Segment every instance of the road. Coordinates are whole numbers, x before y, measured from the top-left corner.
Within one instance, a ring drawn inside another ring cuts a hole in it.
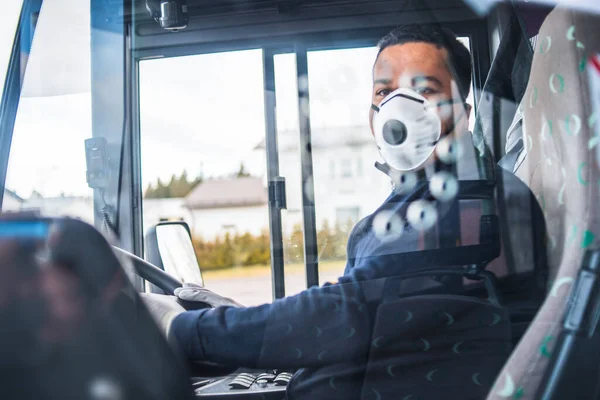
[[[272,291],[271,276],[268,274],[261,274],[260,276],[246,277],[233,277],[225,279],[205,279],[205,286],[211,290],[226,297],[231,298],[247,306],[254,306],[272,302]],[[300,292],[306,288],[305,274],[301,273],[291,273],[286,275],[285,296],[290,296]],[[327,282],[335,282],[341,273],[330,271],[320,273],[320,284]]]

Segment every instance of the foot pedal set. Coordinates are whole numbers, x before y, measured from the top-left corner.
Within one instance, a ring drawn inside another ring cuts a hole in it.
[[[278,375],[277,376],[273,381],[276,386],[287,386],[292,377],[292,374],[288,372],[283,372]]]
[[[230,388],[233,389],[249,389],[256,380],[256,378],[254,375],[247,373],[241,373],[233,380],[229,383]]]
[[[249,389],[252,385],[256,383],[258,387],[262,388],[266,387],[269,383],[273,383],[276,386],[287,386],[293,375],[291,372],[283,372],[277,373],[277,371],[270,371],[268,372],[262,373],[256,376],[249,373],[241,373],[229,383],[230,389]]]

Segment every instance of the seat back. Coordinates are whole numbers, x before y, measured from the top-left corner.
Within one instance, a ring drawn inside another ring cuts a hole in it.
[[[164,399],[168,398],[187,399],[194,397],[185,366],[171,350],[135,291],[117,257],[103,236],[92,227],[80,221],[67,219],[16,218],[9,220],[0,219],[0,304],[0,381],[4,398],[35,399]]]
[[[380,305],[377,311],[372,341],[361,399],[439,399],[446,398],[479,399],[485,396],[512,348],[510,321],[507,309],[484,300],[463,296],[432,294],[405,298]]]
[[[591,108],[586,61],[589,55],[600,52],[600,36],[598,32],[600,17],[571,11],[559,6],[548,15],[540,30],[528,85],[523,102],[524,143],[526,156],[515,173],[531,188],[541,206],[547,228],[547,258],[551,288],[541,309],[498,377],[488,399],[515,398],[533,398],[548,364],[555,340],[560,330],[572,284],[580,268],[586,250],[597,246],[600,227],[599,171],[594,148],[599,142],[592,132],[597,116]]]

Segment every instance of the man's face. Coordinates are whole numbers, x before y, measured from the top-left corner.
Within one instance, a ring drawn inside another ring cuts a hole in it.
[[[416,42],[390,46],[383,50],[379,56],[374,66],[373,75],[374,80],[372,95],[372,103],[378,106],[387,95],[400,88],[411,88],[433,103],[450,100],[457,102],[451,106],[445,106],[437,107],[437,112],[442,122],[442,133],[448,132],[456,122],[455,132],[465,132],[468,128],[468,119],[470,112],[470,107],[463,104],[461,100],[457,85],[448,67],[448,57],[447,50],[430,43]],[[369,118],[372,133],[374,111],[371,110]]]

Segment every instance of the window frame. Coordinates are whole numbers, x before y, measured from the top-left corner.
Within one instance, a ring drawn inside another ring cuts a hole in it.
[[[19,15],[10,56],[7,65],[5,82],[0,100],[0,197],[0,210],[2,210],[6,180],[13,134],[19,105],[21,96],[21,91],[27,63],[28,56],[35,33],[36,25],[26,24],[26,16],[36,12],[39,13],[42,6],[43,0],[24,0]]]
[[[140,50],[132,49],[132,61],[135,71],[139,71],[139,62],[155,58],[188,56],[241,50],[262,49],[265,91],[265,138],[267,158],[267,171],[269,186],[269,223],[271,258],[271,274],[274,300],[285,296],[285,280],[281,210],[275,197],[274,185],[279,179],[279,154],[277,146],[277,130],[275,122],[275,91],[274,56],[278,54],[295,53],[297,66],[297,80],[304,74],[308,75],[307,57],[309,51],[347,49],[369,47],[375,46],[380,38],[392,29],[394,24],[378,28],[349,30],[341,35],[330,32],[317,34],[301,34],[296,36],[262,40],[263,45],[258,45],[256,40],[239,40],[163,47],[145,48]],[[307,145],[300,148],[300,164],[302,172],[303,224],[306,278],[307,287],[319,285],[319,273],[315,201],[307,195],[307,191],[314,190],[308,177],[312,176],[313,159]],[[438,23],[442,26],[450,28],[459,36],[464,36],[470,39],[473,68],[474,108],[477,109],[478,94],[482,87],[490,67],[487,25],[483,19],[464,23]],[[133,84],[136,107],[132,107],[132,120],[138,122],[132,133],[132,150],[138,160],[141,154],[139,120],[139,76],[135,75]],[[134,196],[138,198],[133,202],[139,206],[132,210],[135,215],[132,219],[142,221],[142,208],[141,165],[134,164]],[[310,129],[310,112],[300,122],[301,143],[311,144]],[[139,232],[133,240],[143,249],[140,226]],[[308,90],[304,94],[298,93],[298,103],[301,95],[310,96]]]
[[[161,36],[159,41],[169,45],[136,49],[136,42],[143,39],[136,35],[136,14],[128,21],[105,20],[106,29],[122,28],[121,45],[117,46],[119,52],[111,55],[123,61],[114,65],[115,69],[123,70],[123,77],[115,82],[115,88],[124,91],[123,102],[114,106],[121,106],[124,114],[123,129],[112,132],[122,138],[121,161],[118,173],[120,179],[114,188],[115,196],[110,205],[119,212],[115,217],[123,247],[138,255],[143,255],[141,160],[139,93],[139,61],[153,58],[193,55],[239,50],[262,49],[265,80],[265,114],[269,184],[278,180],[278,154],[276,136],[274,100],[275,93],[273,59],[274,54],[296,53],[298,79],[303,73],[308,74],[306,62],[308,51],[358,48],[372,46],[398,22],[392,23],[389,14],[386,22],[376,28],[340,30],[334,31],[252,39],[219,40],[219,34],[204,43],[189,43],[190,31],[182,37],[169,33],[168,42],[163,40],[166,36]],[[23,16],[34,7],[41,8],[42,0],[24,0],[8,67],[6,81],[0,105],[0,190],[4,191],[6,175],[15,120],[19,102],[22,77],[25,66],[20,63],[23,27]],[[490,67],[490,56],[488,38],[488,28],[485,20],[469,20],[461,10],[457,9],[454,20],[464,18],[469,22],[437,22],[433,12],[424,18],[431,18],[431,22],[452,29],[457,35],[470,37],[473,62],[473,86],[475,90],[475,110],[477,106],[477,94],[481,89]],[[271,234],[272,273],[275,298],[283,297],[283,240],[281,232],[281,212],[274,197],[274,190],[269,190],[269,226]],[[303,184],[304,210],[305,259],[307,278],[307,287],[318,285],[318,271],[314,201],[306,203],[307,186]],[[301,134],[308,145],[301,148],[301,163],[303,167],[303,181],[312,174],[312,157],[310,150],[310,114],[301,123]],[[101,18],[115,9],[101,8],[96,1],[92,0],[92,24],[102,24]],[[95,136],[102,122],[113,108],[94,108],[93,132]],[[92,69],[98,71],[95,60],[105,64],[108,59],[98,59],[92,47]],[[98,96],[99,89],[92,84],[92,98]],[[95,213],[99,216],[101,204],[95,199]],[[344,17],[342,23],[355,24]],[[333,16],[331,20],[339,23],[339,19]],[[92,29],[92,44],[96,37]],[[305,28],[310,27],[310,21],[306,21]],[[180,46],[176,45],[177,39],[182,41]],[[303,95],[310,96],[307,90]]]

